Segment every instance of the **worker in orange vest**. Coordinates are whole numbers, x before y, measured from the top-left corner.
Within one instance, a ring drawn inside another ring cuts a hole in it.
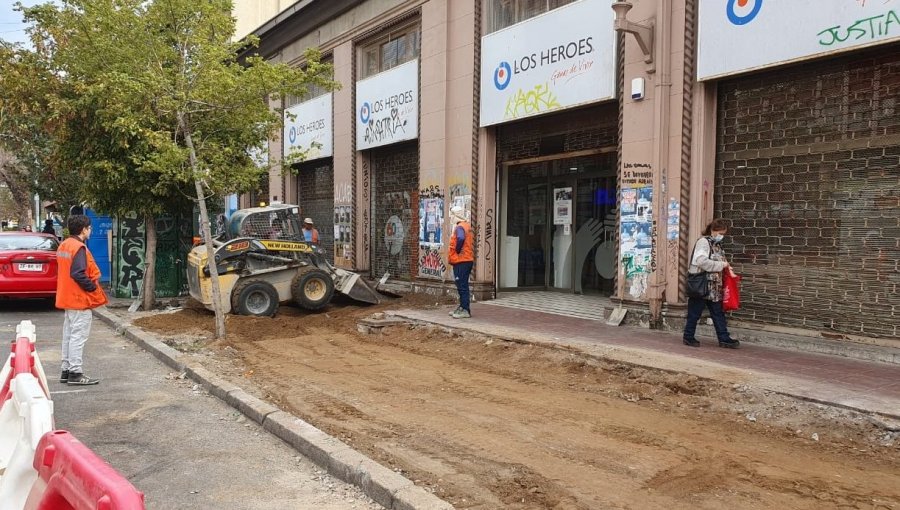
[[[92,317],[91,309],[104,305],[109,301],[99,283],[101,272],[93,257],[85,244],[91,233],[91,220],[85,215],[72,215],[68,221],[70,237],[61,243],[57,252],[58,275],[57,280],[56,307],[65,310],[62,344],[61,383],[78,386],[99,384],[99,379],[84,376],[82,362],[83,351],[90,332]]]
[[[469,279],[474,263],[474,236],[470,223],[466,220],[464,208],[456,204],[450,210],[450,219],[455,224],[449,245],[449,262],[453,268],[454,277],[458,292],[460,303],[457,309],[450,313],[451,317],[459,319],[471,317]]]
[[[308,217],[304,219],[304,223],[302,231],[305,241],[310,243],[317,244],[319,243],[319,232],[314,226],[313,220]]]

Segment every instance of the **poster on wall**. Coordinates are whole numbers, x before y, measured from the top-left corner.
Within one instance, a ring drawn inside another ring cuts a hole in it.
[[[572,221],[572,197],[573,187],[565,187],[563,188],[554,188],[554,225],[571,225]]]
[[[443,202],[443,198],[426,198],[420,200],[419,215],[420,215],[419,228],[419,244],[434,247],[440,247],[442,243],[442,228],[444,219]]]
[[[580,0],[482,37],[480,126],[487,126],[557,110],[615,98],[615,76],[616,36],[613,27],[614,16],[608,0]]]
[[[419,68],[418,58],[411,61],[357,82],[356,87],[356,150],[363,150],[418,138],[419,97],[418,92]]]
[[[813,8],[809,2],[757,0],[700,0],[698,31],[698,79],[705,80],[812,58],[823,54],[839,52],[900,40],[900,5],[894,0],[817,0]]]
[[[283,144],[284,156],[288,157],[305,153],[305,160],[311,160],[333,156],[332,101],[332,94],[328,93],[285,109],[284,114]]]
[[[348,259],[352,258],[352,252],[350,235],[352,222],[351,213],[351,206],[335,206],[334,211],[334,250],[336,259]]]
[[[671,198],[668,206],[667,231],[667,239],[671,241],[673,240],[677,240],[679,236],[680,210],[680,203],[675,198]]]

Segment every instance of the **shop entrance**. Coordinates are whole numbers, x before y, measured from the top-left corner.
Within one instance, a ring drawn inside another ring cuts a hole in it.
[[[499,290],[553,290],[581,294],[612,295],[615,272],[616,194],[616,153],[613,147],[571,157],[514,162],[503,165],[501,189],[501,223],[499,257]]]

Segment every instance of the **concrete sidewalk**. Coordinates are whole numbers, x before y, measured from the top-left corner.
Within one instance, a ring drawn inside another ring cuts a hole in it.
[[[714,338],[700,338],[701,348],[683,346],[680,334],[625,326],[613,327],[601,321],[499,306],[484,302],[473,306],[473,318],[460,320],[450,318],[447,313],[451,308],[423,310],[397,310],[387,314],[410,320],[520,342],[551,346],[571,350],[606,359],[664,370],[682,372],[729,383],[747,384],[812,401],[873,413],[900,420],[900,365],[777,348],[746,342],[737,350],[719,348]]]

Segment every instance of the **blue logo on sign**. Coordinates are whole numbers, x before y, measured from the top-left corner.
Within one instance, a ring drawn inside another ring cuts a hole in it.
[[[726,13],[730,22],[738,26],[746,24],[753,20],[757,16],[761,9],[763,0],[729,0],[726,9]],[[735,9],[736,5],[742,8],[746,7],[749,2],[754,2],[752,9],[747,13],[739,16]]]
[[[360,110],[360,119],[363,124],[368,124],[370,119],[371,108],[368,102],[364,102]]]
[[[296,142],[297,134],[297,130],[295,126],[292,126],[289,131],[289,140],[292,145]]]
[[[511,81],[512,73],[511,66],[506,62],[504,61],[499,64],[494,73],[494,84],[497,89],[502,91],[508,86]]]

